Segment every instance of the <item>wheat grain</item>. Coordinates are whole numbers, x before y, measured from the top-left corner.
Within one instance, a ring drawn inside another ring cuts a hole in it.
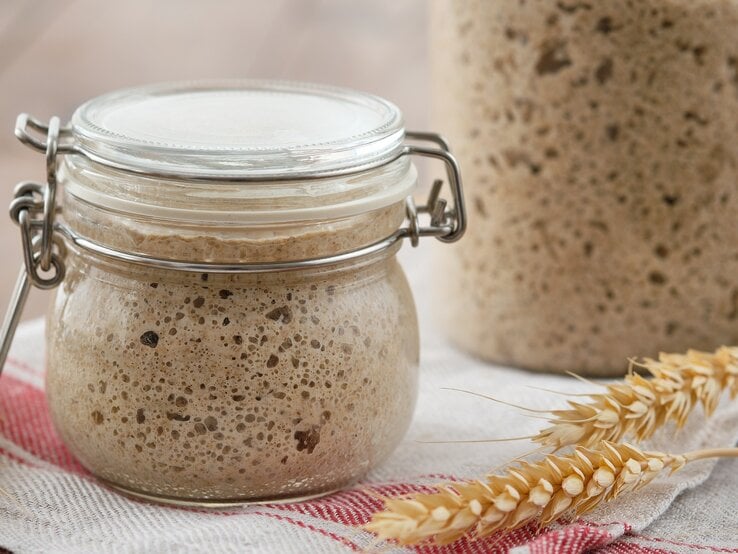
[[[502,475],[489,476],[486,481],[473,481],[440,485],[436,493],[414,494],[409,497],[385,499],[385,510],[375,514],[365,528],[384,540],[393,539],[402,544],[415,544],[431,540],[439,544],[448,544],[465,535],[469,537],[483,537],[500,530],[511,530],[535,520],[545,525],[568,513],[581,515],[627,491],[635,490],[645,485],[666,468],[674,472],[690,461],[709,457],[738,456],[738,449],[718,449],[697,451],[681,455],[670,455],[657,452],[644,452],[631,445],[602,441],[595,450],[577,446],[571,454],[564,456],[549,455],[538,463],[521,462]]]
[[[722,347],[713,353],[690,350],[685,354],[660,354],[658,360],[646,359],[639,363],[631,362],[645,369],[651,374],[650,379],[631,372],[621,382],[607,385],[605,393],[588,395],[591,401],[587,403],[569,401],[569,409],[552,411],[551,426],[539,432],[533,440],[543,445],[552,447],[556,450],[564,446],[577,444],[585,446],[591,446],[603,440],[618,442],[625,438],[632,438],[638,441],[645,440],[668,421],[674,421],[678,427],[683,426],[690,413],[697,404],[701,404],[707,416],[713,413],[723,392],[728,391],[732,399],[738,395],[738,347]]]

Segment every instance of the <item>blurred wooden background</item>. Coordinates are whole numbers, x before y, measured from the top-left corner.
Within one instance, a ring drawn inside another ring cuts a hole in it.
[[[0,202],[0,206],[8,206],[16,181],[43,178],[43,157],[18,144],[12,133],[16,114],[25,111],[44,119],[56,114],[66,119],[82,101],[112,89],[160,81],[220,77],[254,77],[305,80],[351,87],[379,94],[402,107],[409,128],[427,128],[428,107],[427,20],[425,0],[215,0],[127,0],[123,2],[99,2],[92,0],[0,0]],[[4,313],[21,258],[19,232],[4,214],[0,219],[0,308]],[[44,313],[48,293],[33,289],[24,317],[35,317]]]

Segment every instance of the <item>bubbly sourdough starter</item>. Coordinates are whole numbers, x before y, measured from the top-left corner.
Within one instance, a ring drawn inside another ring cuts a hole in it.
[[[436,122],[447,135],[462,166],[470,211],[468,236],[454,247],[456,262],[450,272],[453,311],[447,327],[456,342],[486,359],[542,370],[567,370],[605,374],[622,373],[628,356],[732,344],[738,340],[738,2],[734,0],[520,0],[499,2],[438,0],[434,7],[433,45]]]
[[[273,498],[318,493],[338,487],[358,477],[389,454],[403,436],[415,405],[418,353],[417,323],[411,293],[392,251],[330,269],[255,275],[188,274],[107,264],[75,252],[70,258],[67,276],[56,294],[50,318],[48,392],[53,418],[66,443],[85,465],[99,477],[131,490],[154,495],[200,500]],[[171,257],[183,259],[204,245],[160,236],[152,241],[166,246]],[[314,251],[328,237],[317,235],[303,241],[304,254]],[[219,258],[218,245],[205,237],[214,258]],[[386,223],[378,217],[374,230],[381,233]]]

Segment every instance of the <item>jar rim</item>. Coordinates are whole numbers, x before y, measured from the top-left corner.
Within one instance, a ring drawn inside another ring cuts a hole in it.
[[[330,86],[282,81],[252,80],[218,80],[158,84],[115,91],[89,100],[77,109],[71,119],[71,135],[75,151],[101,164],[135,173],[187,179],[257,181],[311,178],[354,173],[388,163],[401,154],[405,133],[401,112],[393,103],[371,94]]]
[[[66,194],[91,206],[127,216],[150,218],[182,224],[216,225],[221,226],[303,223],[335,220],[365,214],[402,202],[414,193],[418,180],[418,171],[406,155],[377,168],[346,176],[342,175],[298,181],[290,180],[241,183],[237,182],[222,183],[207,181],[190,182],[183,180],[152,178],[140,175],[133,177],[125,173],[90,161],[82,156],[70,155],[65,157],[59,167],[59,179],[64,185]]]

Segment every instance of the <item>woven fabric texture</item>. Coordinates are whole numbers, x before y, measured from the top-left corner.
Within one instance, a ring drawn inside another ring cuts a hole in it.
[[[427,442],[490,439],[531,434],[546,423],[514,409],[471,395],[444,389],[450,387],[491,395],[538,410],[564,406],[566,397],[539,389],[551,389],[569,393],[590,392],[592,387],[569,377],[536,374],[490,365],[456,351],[431,324],[422,325],[421,390],[415,417],[406,439],[389,460],[354,487],[327,497],[303,503],[255,506],[225,511],[203,511],[162,507],[129,500],[101,486],[70,454],[54,432],[45,403],[44,382],[43,321],[34,321],[21,326],[0,383],[0,533],[0,546],[17,553],[158,552],[253,552],[282,554],[310,552],[350,552],[354,551],[468,553],[505,552],[538,554],[594,551],[606,553],[738,552],[738,460],[704,461],[691,464],[672,476],[658,479],[639,493],[624,496],[577,521],[561,522],[543,531],[534,526],[476,541],[462,540],[448,547],[401,548],[393,545],[375,544],[373,536],[359,528],[382,504],[376,497],[421,491],[436,482],[480,477],[533,448],[529,441],[431,444]],[[646,446],[670,452],[734,445],[738,437],[738,403],[724,399],[716,413],[707,420],[698,408],[682,431],[665,428]],[[418,301],[421,321],[432,322],[432,293],[428,286],[428,261],[422,251],[403,254]]]

